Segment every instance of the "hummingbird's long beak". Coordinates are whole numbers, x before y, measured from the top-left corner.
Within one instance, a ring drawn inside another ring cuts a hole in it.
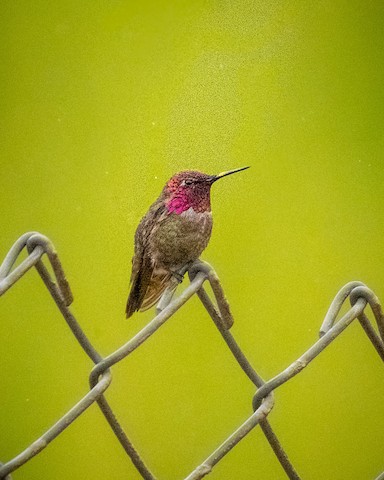
[[[243,167],[241,168],[235,169],[228,171],[222,172],[216,175],[214,175],[210,178],[212,178],[211,183],[212,183],[218,180],[219,179],[224,177],[244,170],[250,168],[248,165],[247,167]]]

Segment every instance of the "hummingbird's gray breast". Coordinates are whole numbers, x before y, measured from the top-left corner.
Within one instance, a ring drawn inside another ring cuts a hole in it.
[[[212,215],[210,211],[200,212],[195,212],[191,207],[189,209],[180,214],[171,213],[153,229],[149,240],[151,256],[153,261],[157,266],[172,270],[180,268],[190,261],[196,260],[201,254],[208,244],[211,235],[212,227]]]

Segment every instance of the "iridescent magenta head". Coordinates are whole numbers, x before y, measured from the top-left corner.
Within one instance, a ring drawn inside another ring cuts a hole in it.
[[[196,212],[202,213],[211,210],[210,199],[210,190],[213,183],[217,180],[225,176],[247,169],[248,167],[241,168],[221,173],[217,175],[208,175],[198,171],[183,171],[176,174],[168,181],[164,188],[163,192],[166,198],[166,205],[169,212],[180,214],[191,208]]]

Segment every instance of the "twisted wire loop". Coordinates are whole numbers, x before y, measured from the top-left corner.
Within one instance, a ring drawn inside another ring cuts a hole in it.
[[[184,479],[198,480],[210,473],[215,465],[255,427],[259,425],[286,474],[292,480],[301,480],[280,443],[267,418],[274,406],[274,390],[300,372],[357,318],[366,334],[382,360],[384,361],[384,315],[378,299],[374,293],[361,282],[350,282],[340,290],[331,304],[320,329],[320,339],[281,373],[267,381],[263,380],[252,366],[230,331],[233,321],[231,311],[218,277],[210,265],[199,260],[188,266],[190,284],[177,298],[171,301],[171,294],[163,303],[163,309],[139,332],[118,349],[104,358],[95,349],[70,310],[73,297],[55,248],[48,238],[36,232],[30,232],[21,236],[12,246],[0,267],[0,296],[15,284],[30,268],[35,267],[73,334],[94,365],[89,377],[90,390],[50,428],[24,450],[6,463],[0,463],[0,480],[11,480],[11,473],[39,453],[94,403],[98,405],[123,448],[144,480],[157,480],[142,459],[118,421],[104,394],[112,381],[111,367],[127,357],[151,336],[196,293],[241,369],[257,389],[253,399],[253,414],[247,419],[211,454]],[[349,296],[351,308],[341,319],[337,320],[341,307]],[[368,303],[376,321],[377,330],[370,322],[364,311]],[[215,298],[214,303],[203,287],[204,282],[208,282]],[[29,255],[15,267],[16,260],[25,248]],[[45,254],[54,275],[52,276],[42,259]],[[384,472],[375,479],[384,480]]]

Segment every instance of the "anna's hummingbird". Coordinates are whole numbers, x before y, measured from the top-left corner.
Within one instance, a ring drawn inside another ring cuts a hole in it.
[[[213,183],[220,178],[244,170],[250,167],[244,167],[214,175],[208,175],[198,171],[183,171],[174,175],[166,184],[157,200],[152,204],[136,230],[134,254],[132,260],[131,287],[126,308],[126,317],[130,317],[136,310],[144,311],[154,305],[167,287],[174,283],[172,277],[179,277],[178,271],[198,258],[208,244],[212,229],[212,218],[210,200],[210,190]]]

